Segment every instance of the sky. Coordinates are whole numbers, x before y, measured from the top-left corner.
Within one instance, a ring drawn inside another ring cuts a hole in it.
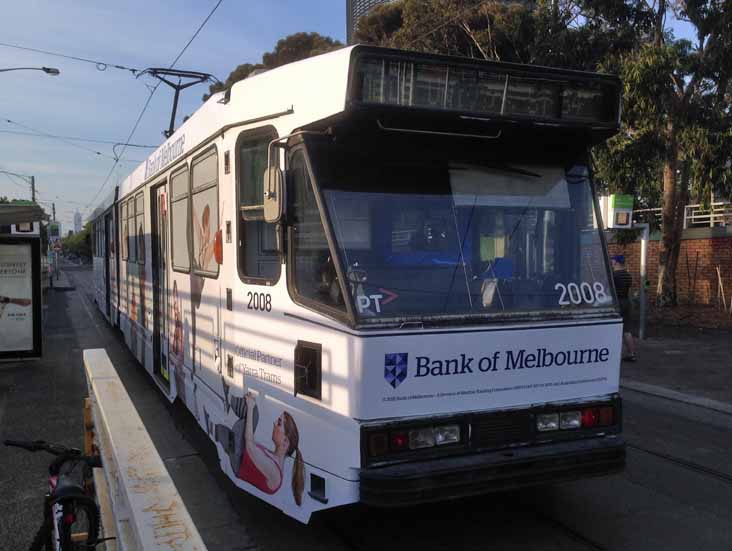
[[[114,163],[111,144],[59,140],[16,133],[37,131],[55,135],[125,142],[156,80],[109,67],[102,72],[93,64],[0,46],[0,68],[53,66],[62,72],[56,77],[37,71],[0,72],[0,170],[35,176],[38,200],[50,215],[52,201],[64,234],[72,228],[75,209],[86,215],[153,150],[130,147],[106,187],[90,205]],[[92,0],[26,0],[4,3],[0,29],[0,42],[65,54],[138,69],[169,66],[216,4],[218,0],[126,0],[119,2]],[[211,73],[223,81],[238,64],[259,61],[263,53],[272,50],[278,39],[299,31],[316,32],[345,42],[345,0],[225,0],[178,62],[175,68]],[[168,125],[172,104],[173,90],[162,85],[156,92],[130,143],[158,146],[164,139],[162,132]],[[30,187],[23,179],[0,174],[0,196],[30,200]],[[191,114],[202,104],[201,97],[209,85],[203,84],[184,91],[179,105],[177,127],[185,115]]]
[[[38,200],[49,213],[53,202],[64,234],[73,227],[73,213],[78,209],[86,217],[153,149],[129,148],[101,194],[100,189],[114,164],[112,144],[60,140],[17,133],[34,132],[124,143],[149,96],[149,89],[156,81],[111,67],[112,63],[138,69],[169,66],[219,0],[125,0],[116,2],[100,0],[26,0],[4,3],[0,29],[0,42],[106,62],[108,69],[100,71],[96,65],[0,46],[0,68],[45,66],[59,68],[60,76],[49,76],[40,71],[0,72],[0,170],[35,176]],[[345,42],[345,0],[225,0],[178,62],[175,68],[212,73],[223,81],[238,64],[260,62],[262,53],[272,50],[278,39],[299,31],[316,32]],[[173,91],[162,85],[154,96],[130,143],[158,146],[164,139],[162,133],[169,123]],[[200,106],[207,84],[190,88],[182,94],[176,125]],[[30,188],[23,179],[0,174],[0,196],[30,199]],[[685,29],[677,28],[677,36],[685,34]]]

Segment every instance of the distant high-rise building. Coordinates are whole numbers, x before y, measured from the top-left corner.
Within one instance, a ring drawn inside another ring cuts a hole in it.
[[[394,1],[395,0],[347,0],[347,23],[347,43],[350,44],[353,42],[353,38],[359,18],[366,14],[377,5],[384,4]]]
[[[77,233],[81,231],[82,229],[82,217],[81,215],[77,210],[74,215],[74,232]]]

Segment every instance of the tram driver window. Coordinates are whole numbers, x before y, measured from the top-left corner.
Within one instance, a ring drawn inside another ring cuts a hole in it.
[[[243,134],[239,141],[238,150],[238,167],[240,208],[239,231],[239,269],[242,276],[254,283],[272,282],[278,280],[280,273],[280,262],[276,247],[276,226],[264,221],[263,197],[264,181],[264,173],[268,160],[268,144],[277,137],[273,128]],[[277,163],[277,148],[273,152],[273,164]]]
[[[291,192],[289,198],[294,229],[292,243],[294,254],[294,282],[297,295],[307,300],[345,311],[344,303],[336,273],[334,260],[331,256],[320,215],[313,192],[303,152],[297,152],[292,158],[288,170]]]

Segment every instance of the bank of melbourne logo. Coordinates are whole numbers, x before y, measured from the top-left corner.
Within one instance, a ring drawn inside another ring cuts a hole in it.
[[[385,354],[384,373],[385,379],[394,389],[406,379],[408,371],[408,353],[391,353],[393,354]]]

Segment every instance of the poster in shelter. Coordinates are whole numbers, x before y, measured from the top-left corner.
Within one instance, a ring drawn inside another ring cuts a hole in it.
[[[32,269],[32,256],[30,244],[0,244],[0,352],[33,350],[33,338]]]

